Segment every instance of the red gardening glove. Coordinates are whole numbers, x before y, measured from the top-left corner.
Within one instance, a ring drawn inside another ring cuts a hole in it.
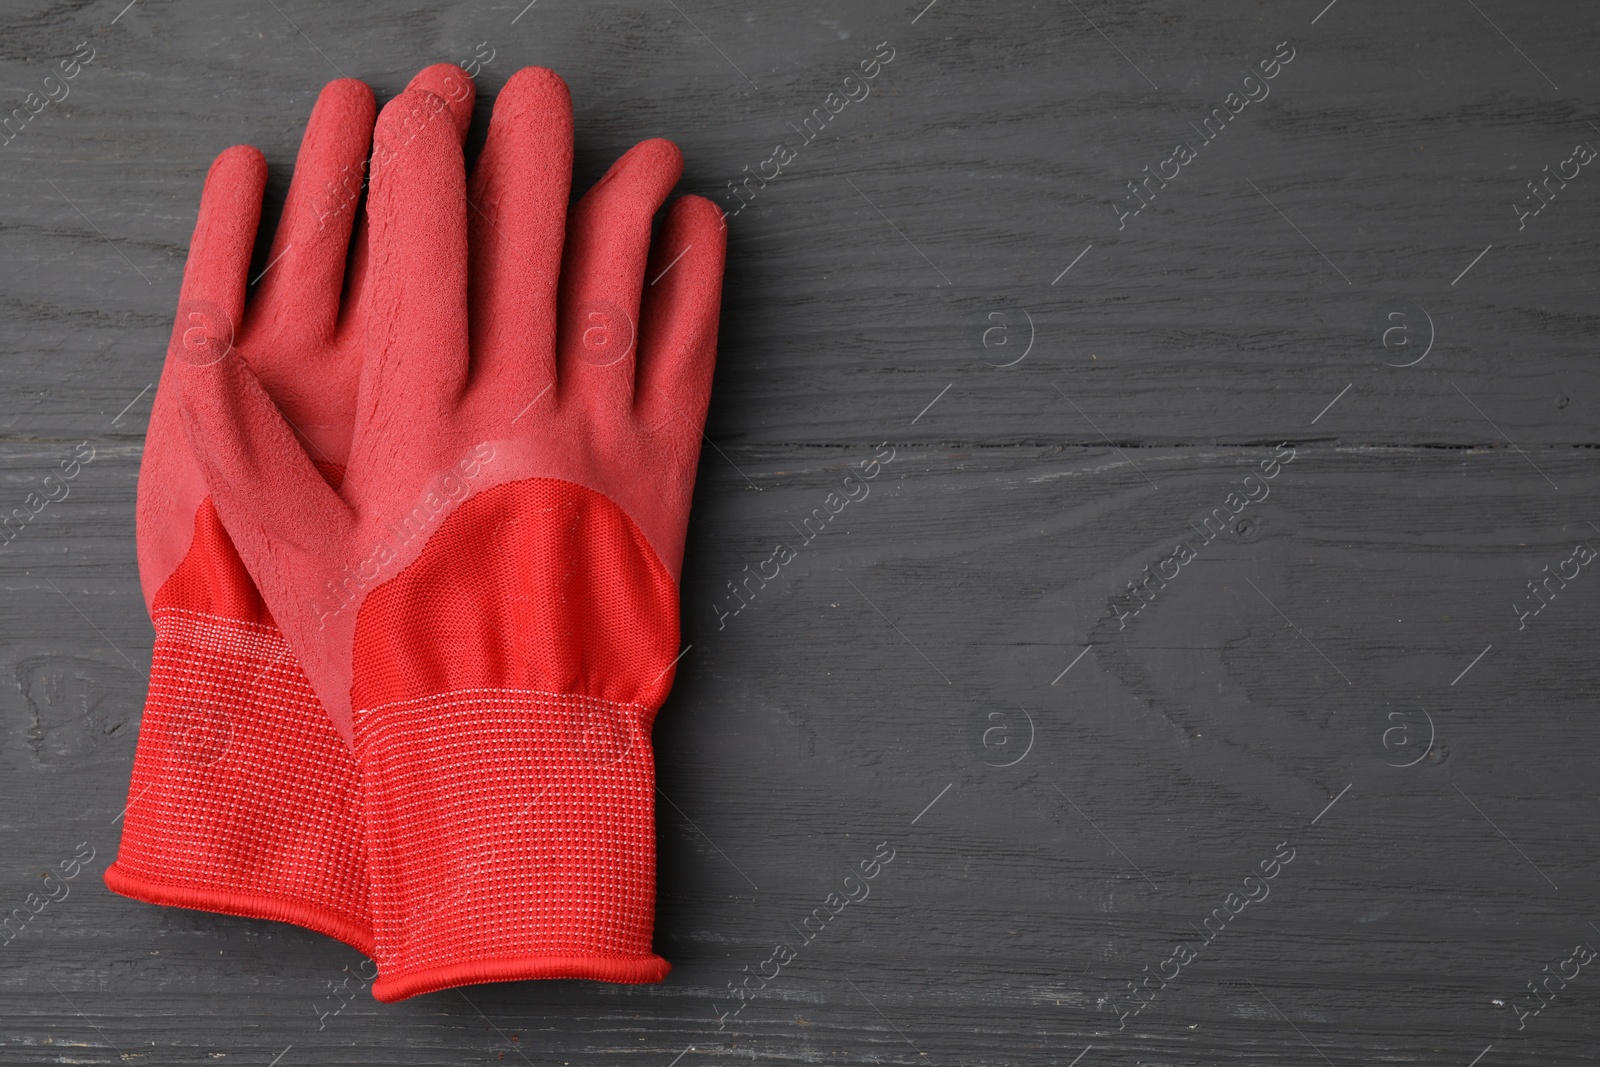
[[[185,274],[178,316],[148,430],[138,494],[139,560],[143,587],[156,631],[149,692],[137,748],[119,857],[103,876],[110,889],[138,900],[297,923],[371,953],[372,933],[354,760],[324,712],[216,516],[179,416],[178,368],[223,354],[247,362],[299,432],[320,470],[337,480],[351,442],[363,333],[362,300],[340,300],[376,110],[369,88],[346,78],[325,87],[309,121],[264,278],[244,316],[244,278],[231,276],[237,264],[249,262],[266,178],[266,164],[257,150],[242,145],[222,153],[208,175]],[[413,80],[449,97],[463,134],[472,109],[473,84],[457,67],[439,64]],[[358,234],[351,293],[360,293],[363,235]]]
[[[669,690],[678,651],[677,580],[713,366],[725,233],[719,211],[693,196],[672,206],[651,256],[651,221],[681,172],[677,148],[661,139],[636,146],[567,216],[572,117],[566,86],[549,70],[525,69],[510,80],[495,108],[494,125],[518,130],[484,151],[468,202],[460,145],[446,123],[422,119],[438,105],[426,92],[408,91],[385,108],[376,125],[370,208],[371,321],[349,463],[341,486],[330,487],[245,359],[180,366],[186,427],[224,524],[339,731],[352,742],[362,782],[379,978],[372,991],[383,1001],[470,982],[550,977],[656,982],[670,966],[651,951],[654,893],[653,717]],[[246,263],[242,255],[202,299],[236,305]]]

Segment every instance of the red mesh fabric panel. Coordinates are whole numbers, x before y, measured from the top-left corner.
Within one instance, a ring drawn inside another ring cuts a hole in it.
[[[157,594],[152,611],[156,632],[149,691],[137,747],[119,856],[103,877],[111,890],[147,902],[292,922],[329,935],[370,954],[372,943],[355,764],[260,600],[208,500],[196,516],[194,542],[184,562]]]
[[[388,1001],[467,982],[543,977],[581,977],[623,982],[660,981],[670,966],[650,951],[654,904],[654,790],[649,725],[670,687],[677,640],[677,587],[633,522],[606,497],[567,481],[532,479],[494,487],[464,502],[432,536],[420,558],[369,596],[358,613],[352,693],[357,756],[362,775],[379,977],[373,995]]]
[[[619,703],[643,703],[658,708],[672,684],[665,672],[678,654],[677,586],[637,527],[617,505],[599,493],[567,481],[537,477],[496,486],[465,501],[429,539],[421,557],[369,595],[358,613],[351,696],[353,709],[370,708],[459,690],[501,687],[583,695]]]

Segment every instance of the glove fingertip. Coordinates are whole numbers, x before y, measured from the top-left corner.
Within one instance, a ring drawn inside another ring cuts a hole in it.
[[[376,101],[371,87],[361,80],[353,78],[340,78],[329,82],[324,88],[319,98],[318,106],[334,106],[348,119],[354,121],[364,119],[369,126],[376,114]]]
[[[683,155],[676,143],[666,138],[654,137],[639,143],[627,154],[631,157],[636,156],[640,165],[648,166],[663,173],[670,173],[673,184],[681,176],[683,165]]]
[[[558,73],[548,68],[532,66],[521,68],[508,79],[496,99],[495,108],[497,115],[519,113],[530,108],[571,110],[571,95],[569,86]]]
[[[207,179],[208,188],[215,182],[238,182],[257,178],[264,188],[266,176],[266,161],[263,153],[253,145],[239,144],[225,149],[216,156],[209,169]]]
[[[725,248],[727,227],[725,221],[726,213],[709,199],[690,193],[678,199],[670,210],[673,218],[680,220],[680,224],[703,240],[715,240]]]
[[[448,63],[437,63],[424,68],[407,84],[406,91],[420,90],[432,94],[444,103],[454,121],[458,138],[464,140],[470,126],[476,97],[475,81],[459,65]]]

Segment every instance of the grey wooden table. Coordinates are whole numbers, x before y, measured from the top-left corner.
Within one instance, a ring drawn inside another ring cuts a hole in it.
[[[7,0],[0,23],[5,122],[0,154],[0,511],[31,515],[0,551],[0,912],[20,908],[64,862],[78,877],[0,946],[0,1064],[726,1064],[1591,1064],[1600,1058],[1596,797],[1600,395],[1596,334],[1600,12],[1569,2],[979,3],[962,0],[743,5],[717,0],[311,3],[304,0]],[[106,892],[98,877],[115,853],[152,645],[135,569],[133,503],[143,437],[204,171],[219,149],[248,141],[270,160],[269,219],[280,208],[305,115],[326,79],[360,76],[387,99],[427,62],[481,62],[477,145],[496,89],[525,64],[561,71],[576,99],[579,189],[637,139],[670,136],[688,159],[683,185],[731,211],[722,346],[682,590],[687,657],[655,733],[660,780],[658,948],[676,967],[659,987],[523,982],[376,1004],[357,953],[294,927],[139,905]],[[795,552],[776,579],[731,591],[782,542]],[[864,460],[877,472],[866,496],[839,508],[832,495]],[[844,878],[864,862],[876,871],[867,899],[838,908]]]

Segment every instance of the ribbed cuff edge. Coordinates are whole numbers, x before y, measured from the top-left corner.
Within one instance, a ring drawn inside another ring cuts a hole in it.
[[[464,985],[535,979],[583,979],[630,984],[648,984],[662,981],[672,968],[664,958],[653,955],[639,957],[545,956],[490,958],[425,968],[394,976],[381,974],[372,986],[372,993],[378,1001],[393,1002],[421,994]]]

